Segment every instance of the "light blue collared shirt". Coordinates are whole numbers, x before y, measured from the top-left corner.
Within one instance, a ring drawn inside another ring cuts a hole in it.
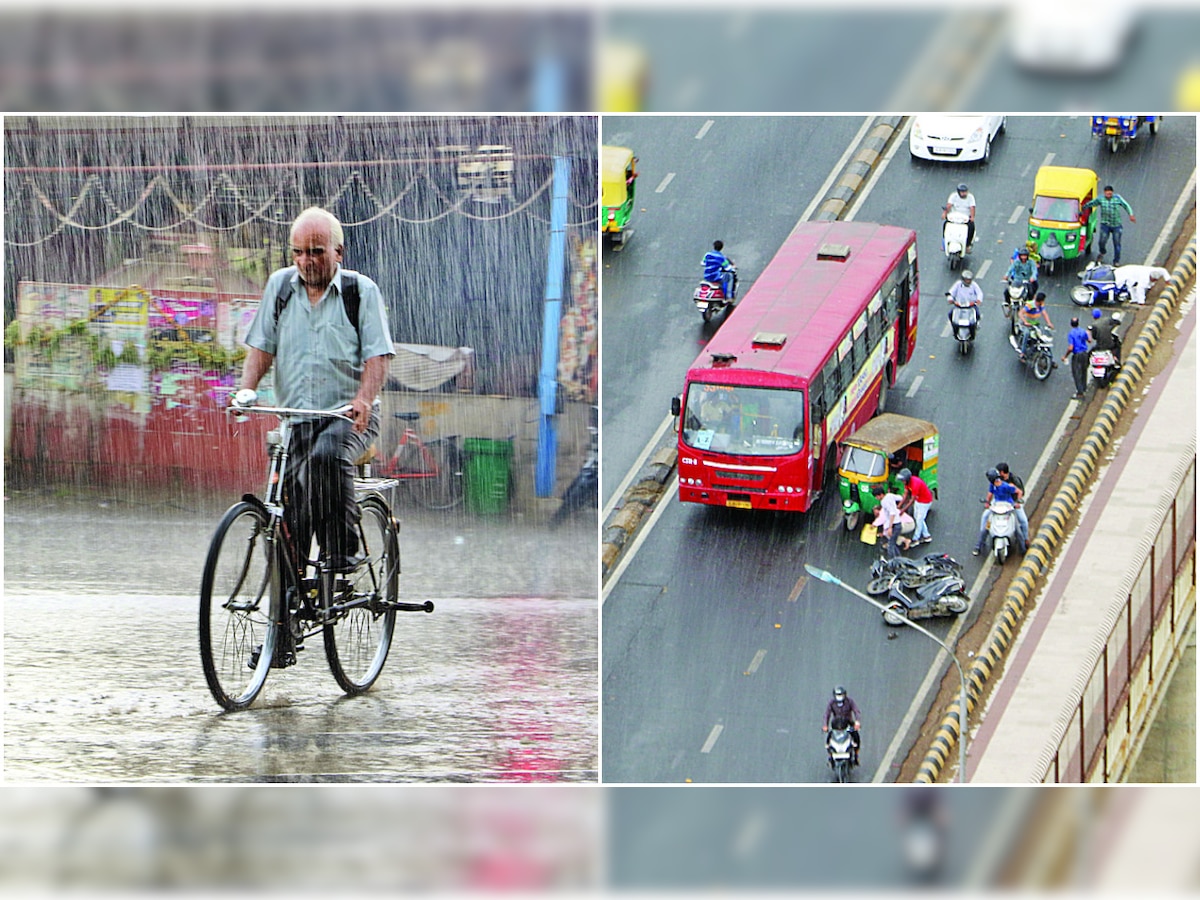
[[[386,312],[378,286],[366,276],[343,269],[339,264],[320,302],[312,304],[295,266],[278,270],[269,278],[255,318],[246,336],[245,343],[274,356],[276,398],[280,406],[309,409],[330,409],[352,401],[359,388],[366,359],[394,354]],[[343,274],[357,275],[360,303],[358,333],[348,319],[341,300]],[[276,324],[275,317],[276,298],[288,281],[292,286],[292,293]]]

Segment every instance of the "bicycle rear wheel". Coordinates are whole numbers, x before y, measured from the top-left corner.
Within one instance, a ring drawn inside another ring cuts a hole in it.
[[[463,470],[461,454],[453,441],[444,439],[430,442],[426,446],[429,462],[436,467],[436,476],[414,480],[413,487],[418,502],[428,509],[441,510],[453,508],[463,501]]]
[[[327,660],[334,678],[342,689],[352,695],[369,689],[381,672],[390,650],[394,629],[400,565],[398,535],[390,510],[379,497],[370,496],[361,501],[360,552],[368,558],[351,576],[335,579],[339,583],[346,583],[345,588],[335,591],[330,619],[325,623],[323,633]]]
[[[269,521],[265,511],[243,500],[228,510],[214,532],[202,575],[199,629],[200,653],[206,680],[214,698],[226,710],[238,710],[249,706],[261,690],[268,674],[276,645],[276,630],[271,621],[272,554],[267,536]]]

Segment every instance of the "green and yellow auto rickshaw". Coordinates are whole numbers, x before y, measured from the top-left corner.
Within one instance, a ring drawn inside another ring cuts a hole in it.
[[[609,235],[614,244],[622,244],[630,232],[628,225],[633,207],[637,174],[636,166],[637,160],[629,148],[605,145],[601,147],[602,191],[602,232]]]
[[[936,426],[927,421],[890,413],[883,413],[870,420],[842,442],[839,448],[838,483],[843,506],[845,529],[854,531],[862,520],[873,518],[878,502],[871,493],[875,484],[882,484],[902,495],[904,488],[897,475],[903,467],[924,480],[936,497],[938,488],[937,470],[939,447],[939,435]]]
[[[1098,215],[1095,210],[1082,210],[1083,205],[1098,196],[1098,178],[1096,173],[1089,169],[1055,166],[1042,166],[1038,171],[1035,180],[1033,203],[1028,222],[1028,238],[1040,257],[1045,274],[1052,274],[1059,261],[1073,260],[1085,254],[1098,230]]]

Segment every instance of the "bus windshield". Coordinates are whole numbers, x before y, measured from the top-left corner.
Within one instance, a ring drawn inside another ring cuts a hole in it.
[[[689,387],[683,416],[682,437],[685,445],[696,449],[742,455],[769,456],[789,455],[800,452],[804,445],[804,391],[709,384],[694,382]]]

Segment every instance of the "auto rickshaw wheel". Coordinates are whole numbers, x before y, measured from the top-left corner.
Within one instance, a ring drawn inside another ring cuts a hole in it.
[[[1110,137],[1109,144],[1110,152],[1115,154],[1119,148],[1119,141],[1118,137],[1114,135],[1115,136]]]
[[[844,514],[844,523],[846,531],[851,532],[855,531],[860,520],[861,515],[860,511],[857,510],[853,512]]]
[[[1158,132],[1160,123],[1157,119],[1149,123],[1149,131],[1151,135],[1156,135]]]

